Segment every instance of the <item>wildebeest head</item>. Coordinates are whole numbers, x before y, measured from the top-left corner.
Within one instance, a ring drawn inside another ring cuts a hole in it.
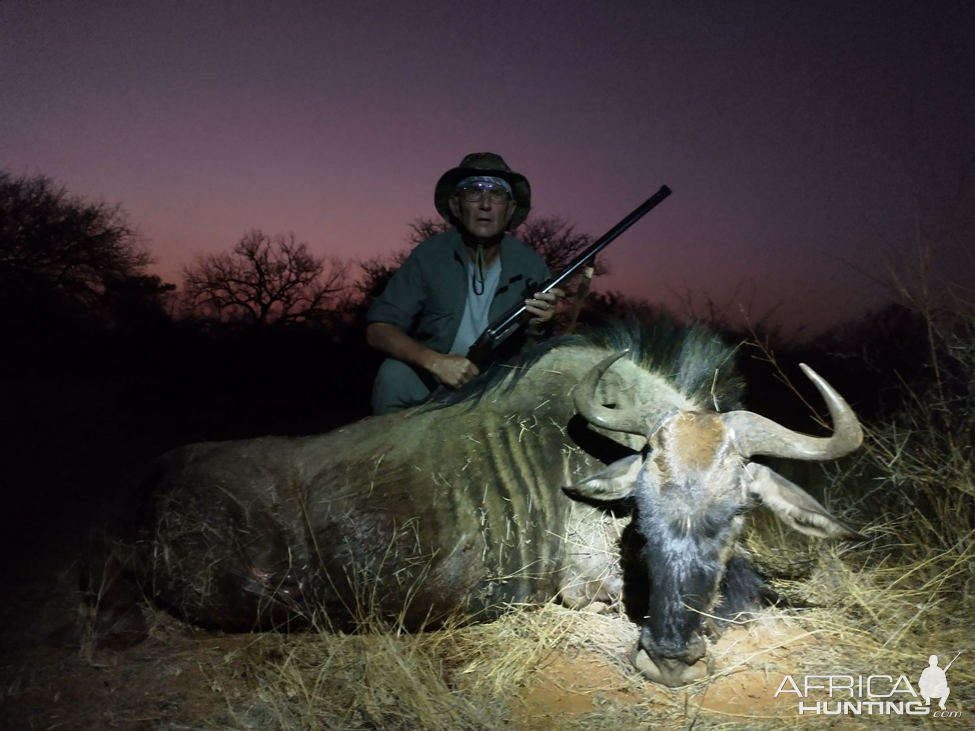
[[[606,431],[641,436],[648,441],[644,452],[622,459],[593,476],[565,489],[571,494],[598,501],[615,501],[631,496],[635,504],[634,527],[644,543],[642,562],[650,583],[648,611],[631,661],[649,679],[672,687],[687,684],[706,676],[711,671],[702,634],[705,616],[716,602],[718,587],[742,525],[744,511],[755,502],[765,505],[792,528],[819,537],[863,538],[829,514],[825,508],[802,489],[761,464],[749,462],[751,456],[764,455],[807,460],[836,459],[854,450],[862,443],[862,430],[852,409],[830,385],[807,366],[802,367],[828,405],[834,427],[831,438],[818,438],[794,432],[764,417],[747,411],[705,412],[675,408],[663,413],[634,405],[614,409],[603,405],[597,391],[598,381],[622,354],[611,356],[593,368],[574,394],[576,410],[592,425]]]

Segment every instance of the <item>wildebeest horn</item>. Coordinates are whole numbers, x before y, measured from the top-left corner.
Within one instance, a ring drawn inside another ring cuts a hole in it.
[[[735,411],[724,414],[722,418],[725,425],[734,431],[737,450],[743,456],[766,455],[787,458],[809,460],[826,460],[839,458],[855,450],[862,442],[863,436],[862,429],[851,407],[821,376],[804,364],[800,364],[800,368],[813,383],[827,404],[832,419],[834,432],[829,438],[814,437],[793,431],[757,414],[746,411]]]
[[[596,388],[600,379],[609,367],[620,358],[630,351],[626,350],[610,356],[591,368],[574,392],[574,402],[577,412],[592,424],[609,430],[646,436],[647,423],[638,408],[620,409],[609,408],[599,403],[596,398]]]

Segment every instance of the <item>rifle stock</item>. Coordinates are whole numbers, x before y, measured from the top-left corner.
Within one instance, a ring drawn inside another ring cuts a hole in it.
[[[659,190],[614,226],[579,255],[559,274],[546,282],[538,291],[545,293],[561,286],[577,273],[599,252],[605,248],[621,234],[672,193],[671,189],[664,184]],[[485,362],[499,342],[516,327],[525,323],[531,316],[525,305],[521,304],[513,307],[491,323],[469,350],[466,357],[476,365],[480,366]]]

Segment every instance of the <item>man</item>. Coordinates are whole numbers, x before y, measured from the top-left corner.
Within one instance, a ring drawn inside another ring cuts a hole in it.
[[[941,710],[947,709],[945,704],[950,692],[947,683],[945,669],[941,669],[938,665],[938,655],[929,655],[929,667],[924,669],[918,681],[919,688],[926,705],[930,706],[931,698],[939,699],[939,706]]]
[[[435,188],[435,208],[455,228],[421,242],[393,275],[383,293],[375,301],[368,313],[367,344],[386,355],[374,384],[372,403],[374,414],[386,413],[423,402],[438,384],[455,389],[478,375],[478,367],[464,356],[471,346],[492,321],[516,304],[524,303],[532,317],[526,332],[540,335],[553,316],[562,291],[538,292],[539,287],[551,274],[541,256],[505,232],[520,225],[529,213],[531,202],[530,185],[524,176],[512,171],[500,156],[492,153],[473,153],[441,177]],[[525,335],[520,332],[508,340]]]

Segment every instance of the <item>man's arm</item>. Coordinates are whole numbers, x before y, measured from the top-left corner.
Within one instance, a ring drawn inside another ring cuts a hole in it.
[[[478,374],[478,368],[461,355],[453,356],[440,353],[420,343],[406,333],[415,316],[421,311],[424,305],[425,289],[419,254],[425,244],[421,243],[393,274],[383,292],[376,298],[367,315],[366,343],[389,358],[399,360],[429,373],[440,383],[452,388],[462,385]]]
[[[479,372],[478,367],[462,355],[442,354],[423,345],[390,323],[372,322],[367,326],[366,335],[367,344],[385,355],[429,372],[438,382],[450,388],[457,388],[474,378]]]

